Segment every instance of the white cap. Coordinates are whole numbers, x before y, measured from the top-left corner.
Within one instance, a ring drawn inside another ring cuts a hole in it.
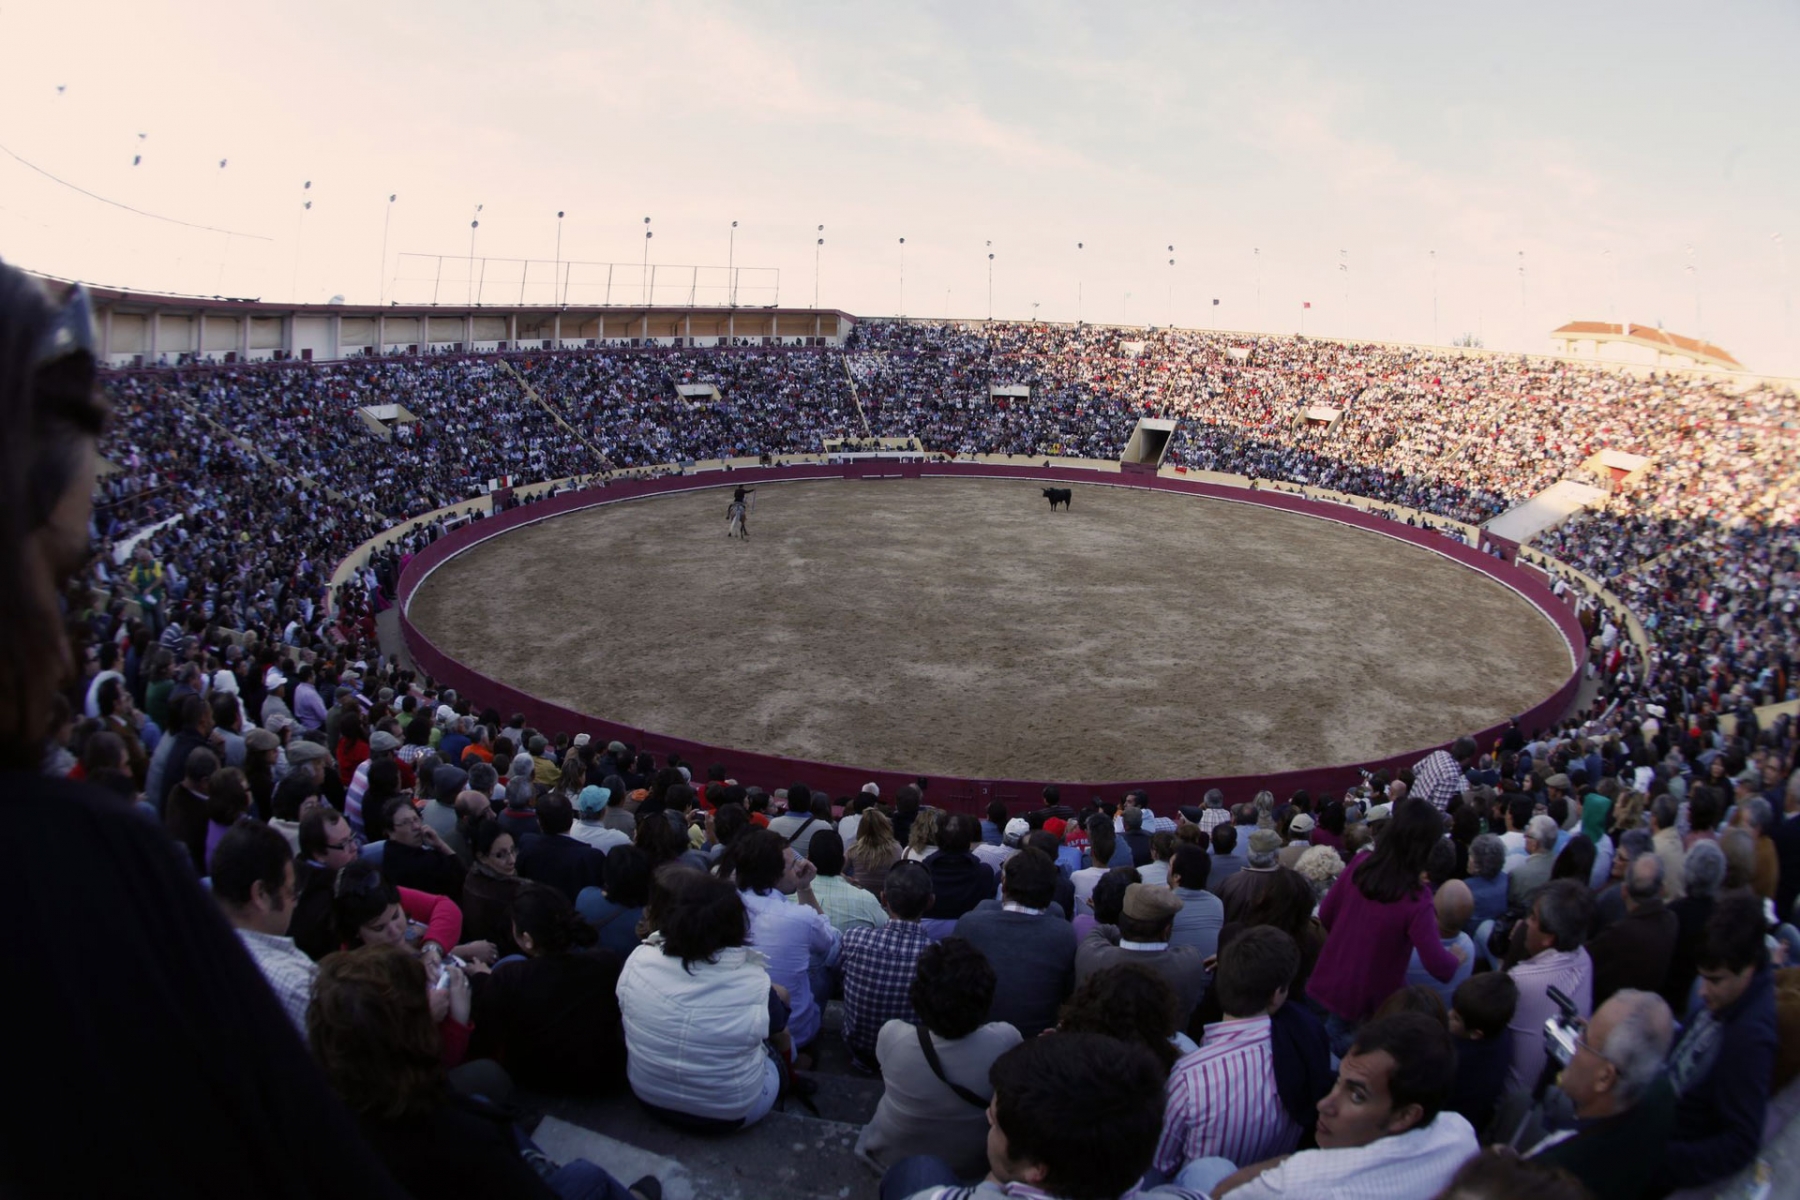
[[[1006,840],[1013,841],[1020,841],[1031,832],[1029,824],[1023,817],[1014,817],[1007,822],[1004,828],[1003,835]]]

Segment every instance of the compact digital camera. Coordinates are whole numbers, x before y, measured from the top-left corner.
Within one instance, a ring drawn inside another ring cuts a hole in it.
[[[1545,1021],[1544,1032],[1547,1054],[1560,1066],[1566,1067],[1571,1061],[1586,1025],[1573,1001],[1558,989],[1551,987],[1546,990],[1549,997],[1557,1006],[1558,1012]]]

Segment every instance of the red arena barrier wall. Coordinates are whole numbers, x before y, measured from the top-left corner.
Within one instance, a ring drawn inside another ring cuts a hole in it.
[[[1342,505],[1282,492],[1248,489],[1145,474],[1114,474],[1067,467],[865,460],[842,464],[765,468],[614,482],[528,504],[454,530],[414,556],[401,576],[397,598],[402,636],[419,669],[481,706],[522,713],[536,728],[589,733],[602,742],[618,740],[660,756],[673,752],[691,764],[723,763],[738,782],[775,789],[799,780],[837,795],[854,795],[866,782],[878,782],[885,797],[918,777],[910,774],[751,752],[673,737],[572,710],[493,679],[448,656],[410,622],[407,612],[412,594],[435,567],[468,548],[519,527],[583,509],[645,496],[761,482],[867,478],[874,476],[1011,478],[1167,491],[1274,508],[1336,522],[1410,542],[1487,575],[1526,599],[1556,624],[1570,650],[1574,669],[1555,693],[1518,716],[1526,732],[1556,723],[1568,713],[1579,689],[1587,656],[1587,639],[1570,605],[1553,595],[1540,576],[1478,551],[1451,537]],[[1064,802],[1080,806],[1093,794],[1114,801],[1136,787],[1148,791],[1152,808],[1166,816],[1177,805],[1200,805],[1207,789],[1220,788],[1229,803],[1246,802],[1263,787],[1284,798],[1295,790],[1341,791],[1359,782],[1359,771],[1410,767],[1437,745],[1377,759],[1264,774],[1165,780],[1086,781],[929,777],[925,801],[940,808],[978,813],[997,798],[1017,812],[1039,807],[1042,787],[1053,782],[1063,789]],[[1486,749],[1506,728],[1503,723],[1471,733]]]

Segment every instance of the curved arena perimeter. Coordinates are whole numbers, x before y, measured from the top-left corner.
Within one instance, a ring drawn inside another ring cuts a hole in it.
[[[1522,550],[1528,561],[1571,563],[1608,590],[1598,593],[1555,564],[1547,569],[1592,636],[1613,627],[1595,667],[1617,722],[1654,702],[1702,717],[1792,696],[1794,516],[1799,504],[1795,395],[1784,388],[1465,352],[1230,334],[1017,324],[841,323],[836,337],[823,346],[675,346],[673,337],[589,350],[376,357],[317,364],[200,362],[114,371],[106,379],[116,413],[102,450],[117,469],[100,481],[99,533],[114,552],[138,535],[152,560],[174,567],[181,605],[196,605],[218,626],[264,633],[260,655],[275,660],[279,643],[319,646],[324,661],[348,662],[375,652],[377,612],[393,603],[405,564],[433,545],[494,482],[618,480],[661,463],[813,457],[841,438],[907,438],[936,454],[1117,461],[1139,419],[1150,415],[1175,422],[1160,485],[1191,469],[1298,484],[1416,510],[1422,519],[1484,520],[1526,500],[1608,448],[1650,460],[1605,503],[1539,535]],[[556,588],[573,554],[513,585],[521,610]],[[385,405],[401,405],[412,419],[390,433],[364,418]],[[96,585],[123,604],[132,591],[117,571],[96,573]],[[517,694],[498,686],[473,700],[507,709]],[[1302,419],[1318,404],[1341,414],[1326,425]],[[1292,743],[1312,737],[1310,716],[1296,715]],[[733,570],[723,557],[696,570]],[[1548,726],[1565,714],[1534,712]]]
[[[1070,511],[1050,512],[1035,480],[982,478],[970,476],[763,484],[751,540],[721,547],[729,479],[693,477],[687,489],[637,503],[597,505],[483,540],[431,571],[406,604],[410,627],[465,665],[551,702],[640,729],[744,751],[935,776],[1090,781],[1253,775],[1381,759],[1489,726],[1538,705],[1570,677],[1574,657],[1559,629],[1509,586],[1402,539],[1259,505],[1120,486],[1076,485]],[[522,611],[512,581],[556,576]]]

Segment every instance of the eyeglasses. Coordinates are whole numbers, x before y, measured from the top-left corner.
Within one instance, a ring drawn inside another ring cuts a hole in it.
[[[362,838],[358,835],[353,834],[341,842],[326,842],[326,849],[334,851],[355,850],[360,848],[362,844]]]

